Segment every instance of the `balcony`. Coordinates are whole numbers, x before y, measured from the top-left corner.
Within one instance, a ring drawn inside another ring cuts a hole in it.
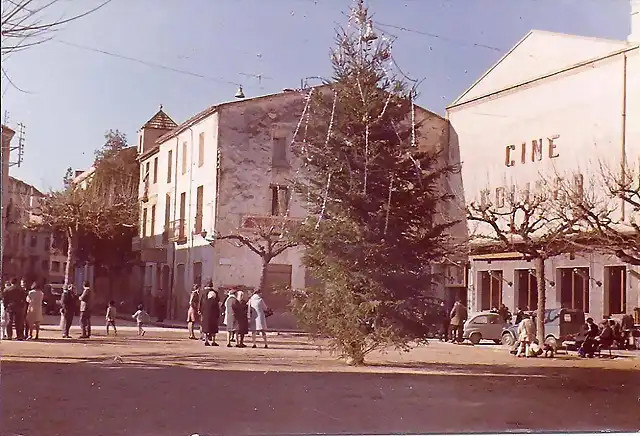
[[[246,215],[242,217],[241,228],[246,230],[261,231],[265,231],[273,228],[276,234],[284,229],[290,231],[296,228],[301,223],[302,219],[282,216]]]
[[[167,235],[167,240],[171,242],[184,243],[187,239],[186,227],[186,223],[184,219],[179,219],[169,223],[169,227],[166,231]]]

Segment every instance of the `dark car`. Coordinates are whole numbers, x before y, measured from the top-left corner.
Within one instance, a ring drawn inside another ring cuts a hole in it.
[[[46,315],[52,315],[59,314],[60,308],[59,302],[61,298],[62,294],[63,286],[62,284],[46,284],[44,288],[43,308]]]
[[[580,333],[582,328],[585,323],[585,315],[583,311],[578,309],[545,309],[545,343],[551,346],[555,349],[565,341],[574,341],[576,336]],[[518,325],[510,325],[503,330],[501,341],[503,345],[512,346],[517,340],[517,333]],[[535,313],[532,313],[534,319],[535,321]]]

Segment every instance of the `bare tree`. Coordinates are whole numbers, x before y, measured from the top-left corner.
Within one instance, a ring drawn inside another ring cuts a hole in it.
[[[62,16],[54,20],[46,15],[53,12],[56,4],[60,3],[60,0],[2,0],[1,28],[2,44],[1,52],[3,57],[8,54],[23,50],[42,43],[52,38],[52,33],[64,25],[88,15],[100,9],[113,0],[105,0],[97,6],[82,13],[68,17]]]
[[[564,193],[559,183],[552,187],[545,180],[538,184],[535,194],[526,190],[516,193],[514,188],[509,189],[502,187],[495,189],[495,198],[490,198],[491,191],[487,189],[482,192],[480,202],[471,202],[467,207],[467,220],[480,224],[471,233],[471,253],[486,253],[515,252],[520,253],[527,259],[534,261],[537,286],[537,337],[541,344],[545,340],[544,313],[546,306],[545,292],[546,288],[545,263],[547,259],[574,250],[573,238],[581,232],[580,223],[582,218],[580,214],[573,214],[575,209],[569,210],[561,205],[565,202]]]
[[[587,232],[576,244],[585,251],[595,251],[617,256],[621,261],[634,265],[640,265],[640,173],[626,164],[618,171],[611,170],[605,163],[600,163],[600,172],[592,177],[588,187],[578,192],[572,186],[564,184],[563,189],[571,201],[569,206],[574,209],[573,213],[583,217],[583,224]]]
[[[261,258],[262,266],[259,289],[264,290],[268,266],[273,259],[287,250],[298,245],[289,235],[292,225],[296,221],[289,218],[282,218],[284,223],[257,224],[254,229],[243,234],[239,231],[225,235],[217,235],[215,240],[226,240],[235,241],[240,246],[246,247]]]

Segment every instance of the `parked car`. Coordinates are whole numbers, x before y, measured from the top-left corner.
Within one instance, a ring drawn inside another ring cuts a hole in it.
[[[46,315],[52,315],[59,314],[60,308],[59,302],[62,296],[63,284],[46,284],[44,288],[43,308]]]
[[[497,345],[501,343],[503,333],[511,324],[505,323],[501,316],[497,313],[489,311],[484,311],[473,315],[468,319],[464,326],[463,334],[463,338],[470,340],[473,344],[477,344],[482,340],[493,340]]]
[[[545,309],[545,343],[556,349],[565,342],[570,341],[575,341],[575,337],[580,333],[582,327],[585,323],[585,315],[583,311],[578,309],[571,309],[558,308],[554,309]],[[511,346],[517,341],[517,325],[509,325],[503,330],[501,341],[503,345]],[[535,312],[533,316],[535,321]]]

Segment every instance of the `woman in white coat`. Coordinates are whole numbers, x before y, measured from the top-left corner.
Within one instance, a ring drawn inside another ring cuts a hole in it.
[[[261,295],[261,291],[259,289],[254,292],[249,301],[249,326],[252,336],[252,341],[253,343],[252,348],[256,348],[256,332],[260,332],[264,342],[264,348],[268,348],[266,331],[267,329],[266,316],[266,312],[268,309]]]
[[[232,347],[231,343],[234,339],[234,334],[237,328],[237,324],[234,316],[232,307],[234,302],[237,301],[234,290],[230,290],[224,304],[224,318],[223,322],[226,327],[227,331],[227,347]]]

